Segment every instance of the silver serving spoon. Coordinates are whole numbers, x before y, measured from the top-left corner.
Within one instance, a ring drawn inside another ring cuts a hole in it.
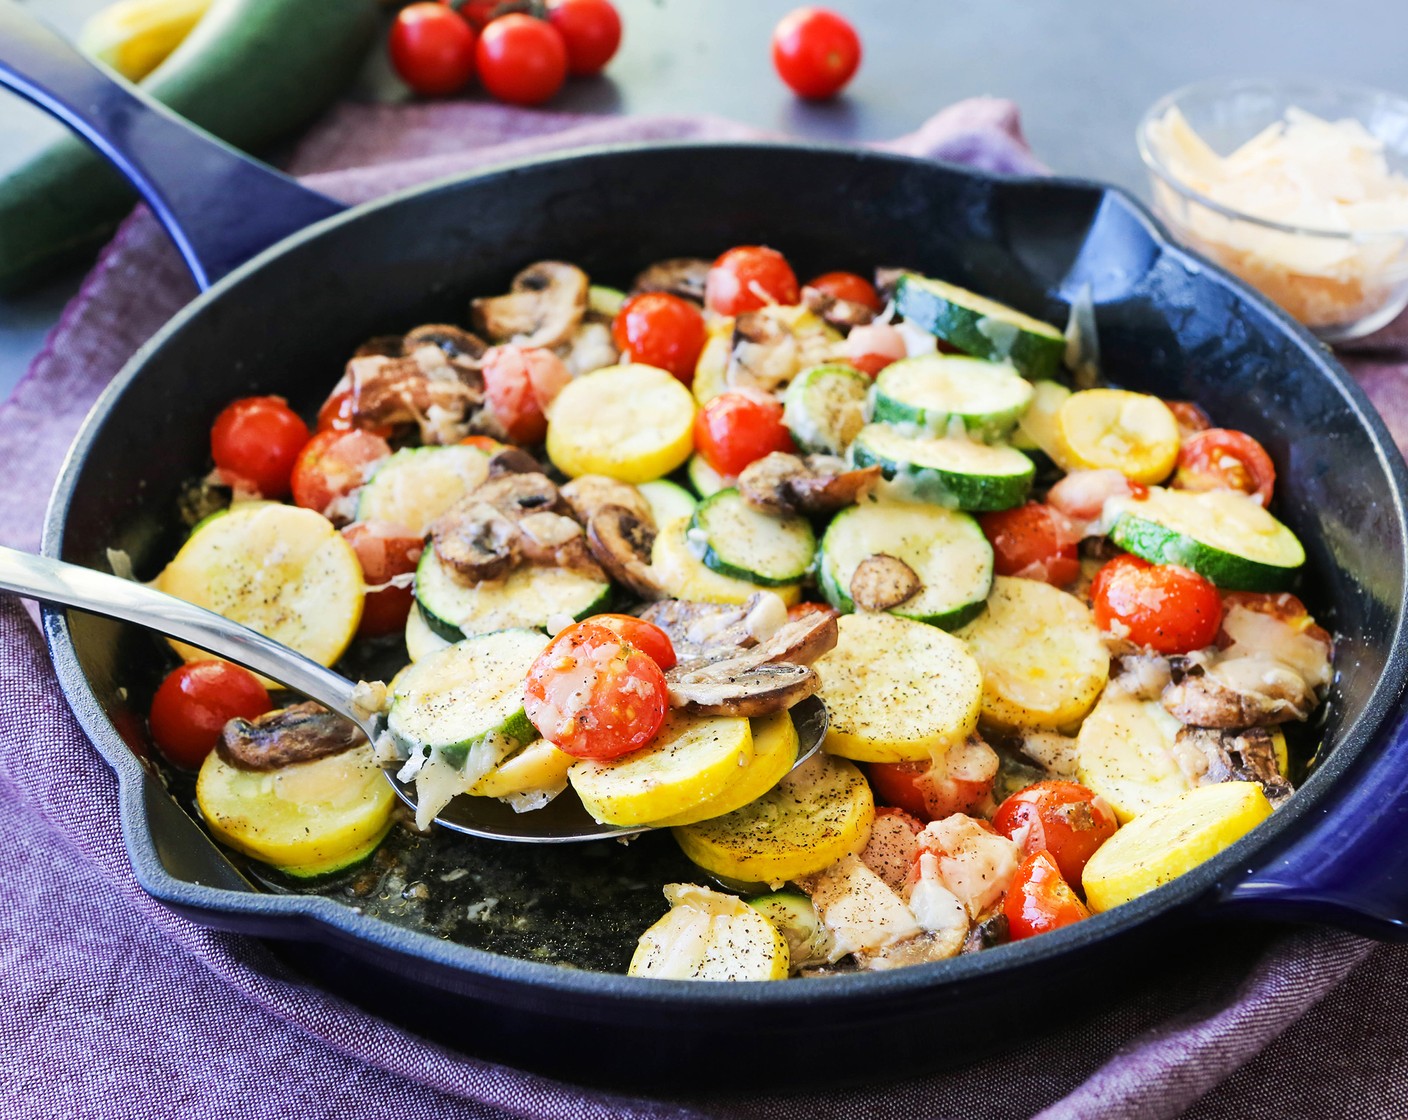
[[[373,743],[387,727],[383,713],[369,713],[354,701],[355,683],[284,645],[213,612],[144,585],[81,566],[0,546],[0,590],[129,622],[201,648],[279,682],[355,722]],[[542,809],[519,813],[495,798],[459,796],[434,819],[445,828],[483,838],[526,843],[563,843],[632,836],[650,829],[606,825],[592,819],[570,787]],[[814,697],[799,703],[791,712],[799,732],[798,766],[818,750],[828,724],[825,706]],[[414,787],[398,781],[389,770],[386,775],[401,800],[415,809]]]

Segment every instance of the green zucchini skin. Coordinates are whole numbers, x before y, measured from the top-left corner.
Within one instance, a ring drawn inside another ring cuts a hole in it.
[[[212,134],[242,149],[259,148],[300,128],[326,108],[356,75],[379,28],[377,0],[217,0],[186,40],[140,84],[145,92]],[[82,141],[65,135],[0,181],[0,294],[14,294],[95,250],[133,206],[137,196],[121,175]]]
[[[1154,564],[1176,564],[1191,569],[1222,590],[1235,591],[1272,592],[1289,590],[1294,586],[1300,568],[1273,565],[1235,554],[1202,542],[1156,522],[1127,512],[1120,515],[1109,533],[1109,539],[1119,547]]]

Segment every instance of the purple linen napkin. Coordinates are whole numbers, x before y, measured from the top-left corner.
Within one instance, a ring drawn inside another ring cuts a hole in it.
[[[1146,977],[1092,977],[1091,983],[1129,990],[1129,999],[1097,1018],[1074,1016],[1042,1041],[960,1072],[844,1092],[682,1100],[647,1099],[587,1090],[479,1061],[428,1042],[304,984],[259,942],[194,926],[148,899],[132,879],[117,825],[114,780],[63,704],[41,640],[18,603],[0,598],[0,666],[9,692],[0,716],[0,825],[9,864],[0,895],[0,1115],[17,1120],[42,1117],[446,1117],[947,1117],[1150,1118],[1174,1116],[1230,1078],[1193,1110],[1204,1117],[1401,1116],[1408,1108],[1402,1032],[1385,1035],[1378,1025],[1405,1021],[1408,951],[1382,949],[1331,1002],[1334,1015],[1314,1014],[1261,1054],[1373,951],[1370,943],[1336,932],[1310,930],[1257,939],[1215,927],[1192,931],[1210,950],[1196,969],[1150,960]],[[7,544],[36,549],[43,505],[70,439],[95,396],[131,353],[194,292],[175,255],[145,210],[137,211],[102,257],[0,417],[0,453],[9,483],[0,494],[0,535]],[[586,118],[474,104],[395,107],[342,107],[294,154],[293,167],[317,187],[350,201],[494,162],[590,142],[755,136],[729,121],[667,118]],[[1005,171],[1038,171],[1008,102],[976,100],[955,105],[889,148]],[[1404,365],[1366,363],[1365,381],[1398,435],[1408,435]]]

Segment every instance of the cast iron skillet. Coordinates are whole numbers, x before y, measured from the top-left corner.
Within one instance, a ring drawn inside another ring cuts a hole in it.
[[[335,991],[469,1051],[570,1077],[644,1085],[795,1084],[906,1074],[1012,1043],[1040,1021],[1034,1010],[1115,975],[1137,932],[1167,931],[1183,920],[1252,916],[1333,923],[1385,938],[1403,937],[1408,906],[1408,731],[1399,697],[1405,662],[1405,468],[1385,428],[1352,380],[1308,334],[1228,275],[1172,245],[1140,207],[1121,192],[1089,183],[997,177],[884,154],[784,145],[675,145],[600,149],[502,167],[346,211],[188,130],[86,67],[6,0],[0,0],[0,61],[29,76],[0,78],[66,118],[116,160],[146,194],[206,290],[133,359],[96,404],[63,469],[46,522],[45,553],[104,569],[107,548],[124,548],[147,578],[175,551],[178,486],[208,467],[207,423],[234,396],[278,392],[306,413],[314,409],[359,341],[429,320],[462,319],[469,296],[500,291],[521,265],[548,256],[576,262],[601,282],[622,284],[648,261],[756,242],[780,247],[802,272],[903,264],[991,294],[1049,321],[1062,322],[1079,292],[1092,294],[1106,374],[1129,387],[1200,401],[1222,424],[1250,431],[1268,447],[1281,476],[1279,511],[1308,547],[1304,595],[1342,638],[1317,766],[1285,809],[1216,859],[1137,901],[1050,935],[936,965],[817,981],[731,986],[642,981],[594,968],[621,968],[637,933],[665,908],[657,889],[666,878],[692,876],[666,836],[633,845],[523,850],[437,837],[433,881],[454,866],[480,920],[453,927],[469,946],[436,936],[447,928],[414,909],[416,891],[391,872],[356,909],[327,897],[262,889],[203,834],[149,761],[142,713],[165,663],[145,633],[87,616],[48,609],[44,622],[61,683],[79,719],[119,777],[121,821],[136,878],[151,895],[200,923],[278,939],[300,966]]]

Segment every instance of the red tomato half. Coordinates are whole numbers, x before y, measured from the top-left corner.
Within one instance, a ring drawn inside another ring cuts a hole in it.
[[[310,438],[308,427],[281,397],[266,396],[240,399],[230,404],[215,419],[211,433],[212,456],[216,466],[230,482],[241,482],[257,490],[262,498],[279,499],[288,495],[291,474],[297,457]]]
[[[1089,910],[1064,879],[1059,868],[1049,852],[1037,851],[1026,859],[1018,869],[1009,887],[1003,904],[1012,940],[1018,940],[1066,926],[1089,917]]]
[[[1182,439],[1186,439],[1192,434],[1212,427],[1211,418],[1202,407],[1191,401],[1165,400],[1165,404],[1174,415]]]
[[[548,9],[548,19],[561,35],[567,52],[569,74],[581,77],[591,76],[600,72],[615,54],[621,40],[621,20],[615,8],[608,0],[552,0]]]
[[[221,660],[199,660],[183,664],[166,677],[154,695],[149,716],[149,724],[153,740],[165,757],[175,764],[192,769],[198,768],[216,744],[226,723],[234,718],[252,719],[270,710],[272,706],[266,690],[255,675],[242,667]]]
[[[426,0],[401,9],[394,20],[388,42],[389,55],[394,68],[403,81],[417,93],[430,96],[450,94],[464,87],[474,74],[476,34],[470,23],[448,7]]]
[[[931,763],[926,761],[888,763],[868,763],[866,768],[872,790],[880,802],[903,810],[923,822],[942,819],[955,813],[973,813],[980,810],[992,793],[992,779],[984,781],[931,776]]]
[[[1180,450],[1173,487],[1195,491],[1226,489],[1235,490],[1254,496],[1264,507],[1270,504],[1276,477],[1274,465],[1265,450],[1255,439],[1239,431],[1212,428],[1194,433],[1186,438]]]
[[[1165,654],[1183,654],[1212,645],[1220,629],[1223,612],[1222,600],[1216,588],[1202,576],[1178,565],[1154,565],[1126,553],[1107,562],[1097,573],[1090,589],[1095,621],[1100,628]]]
[[[613,322],[612,331],[615,344],[627,361],[643,363],[667,370],[687,386],[692,384],[696,364],[707,339],[707,333],[702,313],[695,305],[677,296],[662,292],[649,292],[633,296],[624,303]]]
[[[1014,840],[1023,835],[1023,850],[1028,857],[1042,850],[1049,851],[1067,882],[1079,883],[1086,863],[1098,847],[1114,834],[1118,826],[1117,818],[1107,802],[1083,785],[1071,781],[1045,780],[1010,795],[998,808],[992,822],[997,831]]]
[[[733,316],[773,304],[794,305],[800,301],[800,291],[796,276],[785,257],[775,250],[762,246],[740,246],[727,251],[716,260],[707,274],[705,300],[706,306],[719,315]]]
[[[667,671],[676,665],[677,658],[670,636],[661,628],[652,623],[631,615],[621,614],[593,615],[585,621],[608,628],[625,641],[648,654],[661,670]]]
[[[695,446],[710,466],[723,475],[735,476],[751,463],[775,451],[791,452],[795,449],[789,432],[783,422],[783,405],[771,396],[730,391],[713,398],[697,412],[694,427]]]
[[[316,433],[299,454],[291,474],[290,485],[294,504],[317,511],[340,523],[351,520],[352,511],[336,509],[334,505],[364,484],[369,475],[372,465],[390,456],[391,448],[385,439],[365,431],[330,431]]]
[[[568,66],[568,52],[561,33],[551,24],[522,13],[513,13],[495,19],[484,28],[476,49],[476,64],[481,83],[495,98],[512,104],[528,106],[541,104],[556,94],[565,80]]]
[[[606,761],[646,746],[655,738],[664,719],[667,705],[667,688],[663,672],[648,654],[620,638],[613,630],[589,621],[572,626],[555,637],[530,669],[525,685],[524,704],[528,718],[544,738],[575,757]]]
[[[549,350],[505,345],[491,348],[482,358],[482,371],[489,408],[502,424],[510,438],[520,444],[533,444],[543,441],[547,431],[546,408],[571,378],[562,360]]]
[[[356,523],[342,530],[343,535],[356,552],[367,587],[375,587],[388,583],[394,577],[414,572],[424,550],[424,541],[401,526],[373,521]],[[404,627],[413,604],[413,592],[410,586],[388,586],[365,594],[362,616],[357,633],[361,637],[375,637],[399,631]]]
[[[1069,519],[1059,511],[1043,503],[1029,502],[1022,507],[980,514],[979,521],[994,550],[994,563],[996,574],[1040,580],[1060,587],[1072,582],[1081,574],[1078,550],[1079,536]]]
[[[882,310],[883,304],[874,286],[862,276],[854,273],[842,271],[833,271],[809,280],[806,286],[823,292],[835,299],[862,305],[877,313]]]
[[[779,75],[796,94],[809,99],[825,99],[839,92],[853,76],[861,61],[861,47],[859,37],[849,22],[836,13],[821,8],[800,8],[784,17],[775,29],[772,44],[773,61]]]

